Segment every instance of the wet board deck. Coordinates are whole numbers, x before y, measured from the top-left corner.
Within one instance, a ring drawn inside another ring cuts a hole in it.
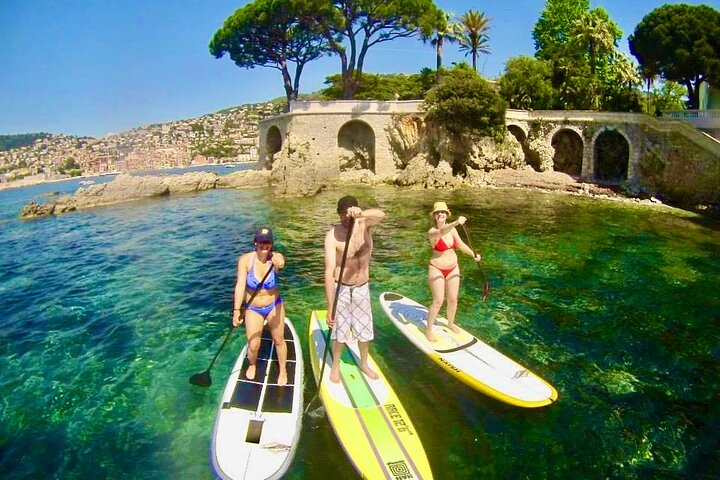
[[[496,350],[461,328],[458,334],[448,328],[447,320],[441,317],[437,318],[433,330],[438,340],[434,342],[428,341],[425,336],[428,308],[408,298],[394,292],[385,292],[380,295],[380,302],[383,309],[393,323],[412,343],[449,373],[474,389],[506,403],[527,408],[542,407],[554,402],[558,396],[557,391],[547,382],[526,368]]]
[[[220,479],[279,479],[290,466],[300,437],[303,403],[302,392],[304,371],[300,341],[292,323],[286,318],[284,335],[287,348],[287,363],[288,385],[278,387],[277,380],[279,371],[275,347],[267,326],[263,331],[254,380],[248,380],[245,376],[248,365],[246,345],[239,355],[223,392],[214,427],[211,450],[211,459],[214,471]]]
[[[433,479],[429,463],[418,434],[395,392],[370,355],[368,364],[379,374],[378,380],[371,380],[360,371],[357,343],[346,345],[340,361],[341,382],[333,383],[329,378],[332,360],[332,344],[328,350],[319,395],[330,423],[340,443],[351,462],[363,479],[401,479]],[[311,362],[316,382],[319,378],[328,327],[326,321],[326,311],[312,311],[309,334]]]

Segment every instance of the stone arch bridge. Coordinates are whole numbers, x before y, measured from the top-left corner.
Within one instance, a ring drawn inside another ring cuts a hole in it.
[[[657,138],[664,138],[669,132],[678,133],[705,149],[710,149],[720,157],[720,143],[683,122],[667,119],[660,119],[643,114],[584,111],[539,111],[507,110],[505,124],[525,149],[550,147],[553,157],[553,168],[589,181],[615,183],[637,180],[639,157],[648,148],[668,149],[669,145],[657,145]],[[289,113],[261,120],[259,131],[259,163],[264,166],[292,137],[293,145],[306,144],[308,158],[329,175],[337,176],[342,169],[342,161],[350,161],[354,155],[362,162],[362,167],[381,175],[389,175],[396,171],[388,132],[397,116],[423,117],[422,101],[291,101]]]

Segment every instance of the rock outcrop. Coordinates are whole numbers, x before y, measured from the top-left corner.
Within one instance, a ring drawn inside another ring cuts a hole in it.
[[[268,182],[269,173],[258,171],[243,171],[221,177],[214,173],[206,172],[192,172],[181,175],[155,176],[135,176],[127,174],[121,175],[112,181],[107,183],[92,185],[86,188],[80,188],[73,195],[65,196],[43,203],[31,202],[24,207],[20,214],[20,218],[34,218],[47,215],[58,214],[76,210],[114,204],[167,195],[198,192],[223,187],[230,187],[234,188],[266,186]]]
[[[321,172],[315,163],[309,160],[309,145],[306,143],[294,144],[288,135],[284,149],[275,154],[270,175],[270,182],[276,193],[282,195],[299,195],[304,196],[313,195],[323,190],[328,182],[329,172]]]

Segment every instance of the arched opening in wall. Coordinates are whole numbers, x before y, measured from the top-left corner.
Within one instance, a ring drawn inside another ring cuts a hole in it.
[[[367,123],[357,120],[352,120],[341,127],[338,133],[338,147],[346,152],[340,156],[340,171],[358,170],[365,169],[375,172],[375,135],[373,130]]]
[[[278,127],[273,125],[268,130],[266,140],[266,148],[268,156],[267,163],[267,167],[271,169],[275,154],[281,150],[282,144],[282,137],[280,131]]]
[[[553,158],[553,170],[561,172],[578,177],[582,175],[583,147],[583,141],[580,135],[573,130],[567,129],[562,129],[555,133],[551,141],[551,144],[555,151]]]
[[[529,151],[527,139],[525,132],[519,126],[515,125],[508,125],[507,127],[508,131],[512,134],[521,146],[523,151],[524,158],[526,163],[532,166],[535,170],[539,170],[539,160],[533,157],[532,152]]]
[[[623,182],[627,179],[629,160],[629,145],[624,136],[616,131],[610,130],[605,130],[596,138],[594,146],[594,172],[595,180],[601,182],[614,184]]]

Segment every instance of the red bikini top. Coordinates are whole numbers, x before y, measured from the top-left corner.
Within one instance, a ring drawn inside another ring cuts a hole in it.
[[[453,237],[453,241],[452,245],[447,245],[444,241],[442,237],[436,242],[436,243],[434,247],[433,248],[435,251],[442,252],[447,250],[456,248],[458,246],[457,241],[458,240]]]

